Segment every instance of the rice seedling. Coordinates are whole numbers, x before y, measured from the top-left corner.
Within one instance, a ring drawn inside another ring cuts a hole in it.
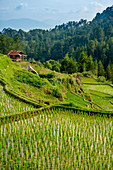
[[[38,113],[37,112],[37,116],[27,118],[27,119],[24,118],[17,121],[12,121],[10,124],[8,118],[6,125],[4,122],[0,127],[0,135],[1,139],[0,146],[0,167],[6,169],[10,168],[15,169],[68,169],[112,169],[113,163],[112,161],[113,157],[112,153],[113,151],[113,139],[112,134],[113,126],[113,122],[112,118],[102,118],[94,116],[91,117],[89,116],[75,113],[71,110],[67,110],[57,109],[55,110],[50,110]]]
[[[1,85],[0,88],[0,115],[4,116],[6,115],[10,115],[12,113],[19,112],[23,112],[29,110],[33,110],[34,108],[34,106],[28,104],[18,100],[19,99],[16,99],[8,94],[7,94],[3,91],[3,87]]]

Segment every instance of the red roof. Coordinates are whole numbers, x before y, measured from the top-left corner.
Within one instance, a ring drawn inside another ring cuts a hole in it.
[[[13,50],[9,52],[8,55],[19,55],[19,54],[23,56],[24,56],[23,52],[19,51],[18,51]]]
[[[77,77],[79,77],[80,76],[77,72]]]

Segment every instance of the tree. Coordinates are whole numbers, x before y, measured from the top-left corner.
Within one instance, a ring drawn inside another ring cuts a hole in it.
[[[52,66],[52,70],[57,71],[55,72],[60,72],[60,66],[61,66],[59,62],[55,61],[57,62]]]
[[[109,63],[112,64],[113,62],[113,37],[111,37],[108,41],[109,49],[108,53]]]
[[[21,42],[18,36],[15,38],[15,50],[19,51],[20,50],[22,49]]]
[[[94,73],[97,77],[98,75],[98,64],[96,59],[94,62]]]
[[[0,38],[0,52],[4,54],[8,54],[10,50],[14,49],[15,45],[15,43],[13,39],[9,37],[5,37],[3,34]]]
[[[56,60],[63,59],[63,52],[62,43],[60,42],[56,42],[58,43],[55,43],[51,49],[51,55],[52,59]]]
[[[68,53],[67,53],[64,58],[61,62],[61,72],[65,72],[66,74],[68,67],[69,69],[69,58]]]
[[[100,42],[104,40],[104,32],[101,26],[96,26],[93,30],[93,39],[96,39]]]
[[[113,29],[112,25],[108,24],[110,25],[108,25],[104,28],[105,36],[111,37],[112,33],[113,33]]]
[[[50,62],[48,61],[46,61],[44,65],[46,68],[51,69],[52,69],[52,66]]]
[[[111,80],[113,84],[113,63],[111,66]]]
[[[61,64],[61,71],[67,73],[71,74],[77,72],[77,66],[75,58],[73,61],[72,56],[70,59],[67,53],[66,55],[62,61]]]
[[[87,63],[87,70],[89,71],[93,71],[94,69],[94,64],[92,56],[90,55],[87,60],[88,60]]]
[[[111,80],[112,78],[111,68],[110,64],[109,64],[106,71],[107,80]]]
[[[45,62],[44,66],[49,69],[53,70],[57,72],[60,72],[60,68],[61,66],[59,62],[54,60],[49,60]]]
[[[6,37],[3,35],[1,35],[0,40],[0,52],[4,54],[7,54],[6,41]]]
[[[72,56],[69,61],[69,65],[67,69],[67,72],[70,74],[77,72],[77,66],[75,58],[73,61]]]
[[[94,57],[94,52],[96,47],[95,42],[94,40],[90,40],[87,47],[88,55],[89,56],[90,55]]]
[[[105,70],[104,72],[104,68],[101,61],[99,61],[98,66],[98,78],[100,76],[104,76]]]
[[[87,69],[88,57],[86,52],[82,51],[82,53],[81,53],[78,61],[79,67],[79,71],[82,72],[84,71],[84,73]]]

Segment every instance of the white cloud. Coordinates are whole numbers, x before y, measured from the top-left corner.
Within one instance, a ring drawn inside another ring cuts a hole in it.
[[[98,2],[91,2],[91,4],[93,7],[93,9],[94,7],[96,11],[100,12],[106,8],[104,5]]]
[[[82,11],[84,12],[88,12],[90,10],[86,7],[83,7]]]
[[[26,3],[20,3],[17,7],[16,5],[16,9],[17,11],[22,9],[23,7],[27,7],[29,5]]]

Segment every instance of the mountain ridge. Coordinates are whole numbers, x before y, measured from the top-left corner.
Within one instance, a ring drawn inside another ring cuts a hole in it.
[[[35,20],[28,18],[20,18],[18,19],[3,20],[0,20],[0,30],[2,30],[7,27],[7,28],[11,27],[10,28],[19,30],[20,29],[24,29],[22,30],[28,31],[32,29],[38,28],[41,29],[47,29],[51,26],[47,23],[42,21]]]
[[[0,36],[1,50],[0,48],[1,53],[6,54],[11,50],[14,49],[23,50],[28,57],[29,60],[29,58],[33,58],[37,61],[41,61],[43,63],[50,59],[55,60],[61,62],[62,60],[66,55],[67,54],[78,61],[80,57],[82,52],[85,52],[88,56],[89,58],[90,54],[95,62],[96,59],[98,63],[101,59],[103,65],[104,65],[105,70],[107,68],[108,64],[113,64],[113,43],[112,45],[113,39],[113,21],[111,17],[112,17],[113,13],[113,7],[109,7],[100,14],[97,14],[94,20],[90,21],[85,20],[81,19],[79,22],[71,21],[67,23],[61,25],[57,25],[52,29],[47,30],[37,29],[30,30],[29,32],[24,32],[23,30],[19,29],[19,31],[15,30],[8,29],[4,29],[0,34],[2,35]],[[18,43],[17,45],[15,45],[15,42],[19,42]],[[6,46],[3,42],[7,42]],[[10,40],[13,42],[11,45]],[[80,66],[78,70],[81,70]]]
[[[56,26],[55,25],[56,21],[47,20],[43,21],[40,21],[28,18],[11,19],[9,20],[0,20],[0,30],[3,30],[5,28],[9,28],[18,30],[21,29],[25,31],[28,31],[34,29],[52,29],[56,27],[60,27],[60,26],[65,25],[68,23],[75,23],[73,22],[77,23],[75,25],[75,27],[78,22],[79,24],[81,20],[83,20],[88,22],[89,23],[94,23],[102,19],[108,19],[112,20],[113,18],[113,5],[110,7],[108,7],[101,13],[98,12],[94,18],[93,17],[92,21],[87,21],[88,20],[86,19],[80,19],[79,21],[69,21],[66,23],[60,24],[56,24]]]

